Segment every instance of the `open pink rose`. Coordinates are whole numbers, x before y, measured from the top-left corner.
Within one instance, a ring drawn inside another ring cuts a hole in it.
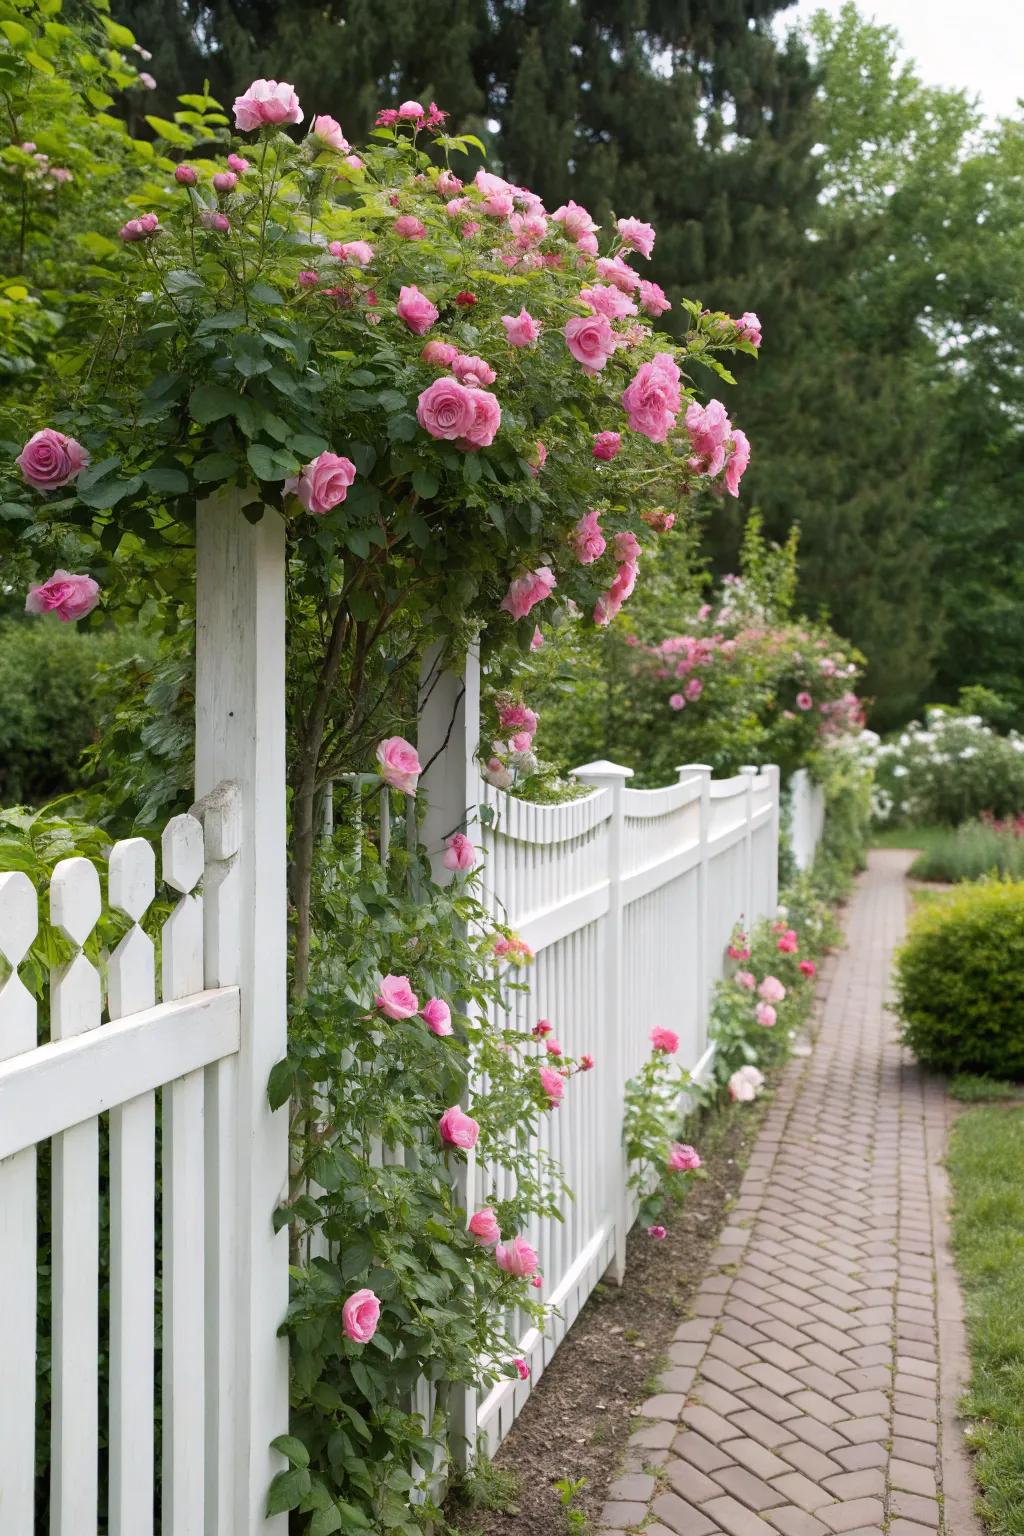
[[[619,218],[616,226],[623,244],[627,249],[635,250],[647,259],[651,256],[656,238],[655,231],[651,225],[635,218]]]
[[[623,603],[631,594],[635,586],[638,570],[637,564],[625,561],[620,567],[610,587],[597,600],[593,614],[593,622],[599,626],[605,626],[616,617]]]
[[[431,998],[420,1011],[420,1015],[432,1033],[440,1037],[448,1036],[453,1033],[453,1027],[451,1021],[451,1011],[449,1005],[441,999]]]
[[[642,279],[619,255],[611,258],[599,258],[596,263],[598,275],[605,281],[610,282],[627,294],[639,290]]]
[[[777,1021],[777,1013],[773,1006],[765,1002],[761,1002],[756,1006],[755,1014],[756,1022],[761,1026],[767,1028],[773,1028]]]
[[[524,704],[518,702],[506,705],[500,709],[498,718],[500,726],[503,731],[523,731],[532,737],[536,732],[539,721],[539,717],[536,712]]]
[[[636,563],[642,553],[642,548],[635,534],[629,530],[624,530],[614,535],[614,554],[617,561],[622,562]]]
[[[613,285],[599,285],[582,289],[580,296],[581,301],[586,304],[597,314],[603,315],[610,320],[614,320],[637,314],[637,307],[631,298]]]
[[[679,1036],[667,1027],[657,1026],[651,1030],[650,1037],[653,1050],[665,1054],[674,1054],[679,1048]]]
[[[777,950],[782,953],[796,953],[798,950],[798,937],[796,931],[792,929],[786,929],[781,935],[777,941]]]
[[[542,441],[537,440],[535,446],[535,452],[530,462],[530,471],[533,477],[537,478],[547,459],[548,455],[548,450],[546,445]]]
[[[758,994],[763,1001],[773,1004],[784,1001],[786,994],[786,988],[777,977],[770,975],[765,977],[757,988]]]
[[[611,461],[617,456],[621,448],[621,434],[613,431],[604,431],[595,435],[592,452],[594,458],[603,461]]]
[[[347,264],[363,267],[369,264],[373,259],[374,254],[373,247],[366,241],[357,240],[352,242],[331,242],[329,249],[332,255]]]
[[[416,795],[418,778],[422,770],[416,749],[401,736],[383,739],[376,749],[378,771],[383,779],[393,788],[409,795]]]
[[[565,1081],[561,1073],[551,1068],[545,1067],[539,1067],[539,1078],[550,1108],[557,1108],[564,1094]],[[552,1048],[549,1043],[548,1050]]]
[[[417,996],[412,990],[408,977],[389,974],[383,978],[375,1002],[377,1009],[386,1017],[397,1020],[413,1017],[419,1010],[419,1004]]]
[[[585,565],[593,563],[603,555],[606,547],[606,541],[601,531],[598,511],[590,510],[578,521],[569,537],[569,541],[578,561]]]
[[[355,465],[347,458],[326,450],[302,468],[300,475],[285,481],[285,490],[295,494],[306,509],[313,514],[322,515],[346,500],[348,490],[356,477]]]
[[[675,1171],[693,1171],[702,1167],[702,1159],[692,1146],[672,1142],[670,1146],[670,1151],[668,1161],[668,1169]]]
[[[749,440],[744,432],[739,428],[733,430],[732,441],[732,449],[725,470],[725,481],[728,492],[734,497],[738,497],[740,483],[750,461],[751,453]]]
[[[464,1112],[459,1105],[453,1105],[442,1114],[438,1123],[439,1132],[443,1141],[447,1144],[462,1150],[470,1150],[475,1146],[479,1133],[478,1123]]]
[[[816,967],[814,962],[809,960],[804,960],[798,963],[800,972],[803,976],[810,978],[814,977],[816,973]]]
[[[687,683],[684,690],[686,699],[690,702],[693,702],[702,695],[704,685],[700,678],[691,678]]]
[[[499,1243],[495,1250],[495,1259],[498,1266],[506,1273],[519,1278],[529,1278],[538,1268],[538,1254],[523,1236],[517,1235],[508,1243]]]
[[[734,980],[737,985],[748,991],[753,991],[756,986],[756,979],[752,972],[744,970],[739,970],[735,973]]]
[[[598,228],[586,208],[571,200],[556,210],[552,216],[554,222],[560,224],[566,237],[575,242],[583,236],[591,234]]]
[[[273,80],[257,79],[251,84],[246,92],[235,99],[233,107],[236,128],[243,132],[254,130],[266,125],[298,124],[304,119],[294,87],[290,84]]]
[[[580,1056],[578,1063],[579,1071],[586,1071],[592,1070],[595,1064],[595,1059],[590,1053],[585,1053]]]
[[[584,317],[573,317],[565,325],[564,334],[569,351],[587,373],[594,375],[601,371],[616,349],[616,338],[605,315],[591,315]]]
[[[677,712],[685,708],[686,701],[683,695],[679,693],[675,693],[669,696],[668,704],[670,708]]]
[[[502,323],[505,327],[508,341],[511,346],[519,348],[532,345],[539,339],[541,324],[533,318],[523,306],[518,316],[501,316]]]
[[[437,379],[419,395],[416,414],[419,424],[435,439],[458,441],[464,439],[474,429],[476,414],[474,392],[449,376]]]
[[[500,1238],[500,1226],[492,1207],[484,1207],[473,1214],[468,1223],[468,1228],[480,1246],[493,1246]]]
[[[467,836],[461,833],[455,833],[448,840],[442,862],[444,867],[452,871],[465,872],[474,867],[477,857],[475,846]]]
[[[473,413],[473,419],[468,429],[459,440],[459,446],[471,449],[485,448],[491,445],[501,424],[501,409],[497,396],[483,389],[471,388],[467,391],[470,396]]]
[[[51,428],[44,428],[36,433],[28,440],[15,460],[26,482],[42,492],[62,487],[73,481],[90,462],[90,454],[77,440]]]
[[[233,153],[227,156],[227,164],[231,170],[235,171],[239,176],[244,174],[250,169],[250,162],[243,157]]]
[[[760,348],[762,341],[761,323],[756,313],[752,312],[744,312],[736,322],[737,330],[740,336],[754,346]]]
[[[236,188],[239,178],[236,173],[230,170],[216,173],[212,178],[212,185],[217,192],[225,194],[232,192]]]
[[[516,1357],[513,1362],[517,1375],[520,1380],[525,1380],[529,1378],[530,1372],[529,1366],[524,1358],[520,1357]]]
[[[806,712],[813,708],[813,699],[810,693],[803,691],[796,696],[796,703],[799,710]]]
[[[719,400],[711,400],[705,408],[697,402],[691,402],[686,411],[685,422],[695,454],[701,462],[700,467],[704,473],[715,477],[725,464],[725,443],[731,432],[731,424],[724,405]]]
[[[411,240],[420,240],[426,237],[426,227],[418,218],[412,215],[401,215],[395,220],[394,229],[395,234],[404,239]]]
[[[757,1096],[764,1084],[764,1076],[757,1067],[751,1064],[738,1069],[730,1077],[727,1085],[730,1098],[736,1102],[752,1102]]]
[[[459,353],[452,361],[451,369],[460,382],[470,388],[483,388],[495,382],[497,376],[495,371],[483,358]]]
[[[671,309],[671,304],[660,285],[655,282],[641,280],[639,289],[640,305],[649,316],[657,317]]]
[[[459,355],[458,348],[451,344],[433,338],[425,344],[421,352],[421,357],[429,366],[449,368]]]
[[[341,153],[346,153],[350,150],[350,146],[343,133],[340,124],[332,117],[328,115],[319,115],[314,118],[311,133],[317,139],[326,147]]]
[[[62,622],[71,622],[83,618],[95,608],[99,601],[99,585],[91,576],[56,570],[46,582],[29,590],[25,605],[26,611],[34,614],[55,613]]]
[[[371,1289],[363,1288],[351,1295],[345,1302],[342,1309],[343,1329],[348,1338],[363,1345],[373,1338],[378,1326],[381,1308],[379,1299]]]
[[[543,566],[514,580],[513,580],[505,597],[499,605],[500,609],[509,613],[515,621],[527,616],[534,606],[548,597],[557,584],[550,567]]]
[[[396,312],[413,334],[422,335],[437,321],[439,312],[436,306],[414,285],[405,285],[401,287]]]
[[[655,1224],[647,1227],[647,1235],[657,1241],[663,1241],[667,1236],[667,1230],[662,1224]]]
[[[680,376],[678,367],[670,354],[660,353],[650,362],[642,364],[622,396],[622,401],[627,413],[630,429],[647,437],[653,442],[663,442],[674,425],[681,406]]]

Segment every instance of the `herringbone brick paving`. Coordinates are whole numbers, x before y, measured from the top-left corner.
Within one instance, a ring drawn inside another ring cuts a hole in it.
[[[941,1088],[929,1086],[895,1039],[894,1019],[885,1010],[892,953],[905,927],[905,852],[875,852],[846,914],[846,947],[834,963],[812,1055],[791,1062],[756,1143],[739,1195],[687,1320],[676,1333],[661,1391],[642,1406],[642,1424],[629,1443],[625,1474],[613,1484],[602,1516],[606,1533],[642,1527],[648,1536],[934,1536],[941,1527],[937,1318],[926,1126],[944,1117]]]

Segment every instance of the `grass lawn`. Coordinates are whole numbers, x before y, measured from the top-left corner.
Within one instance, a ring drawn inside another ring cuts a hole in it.
[[[1020,1536],[1024,1531],[1024,1108],[980,1108],[965,1114],[955,1126],[947,1162],[955,1194],[953,1218],[953,1244],[965,1297],[973,1379],[963,1405],[968,1441],[975,1452],[975,1471],[982,1495],[981,1511],[993,1536]]]
[[[929,851],[949,835],[950,828],[942,826],[903,826],[899,827],[874,829],[870,835],[871,846],[882,848],[902,848]]]

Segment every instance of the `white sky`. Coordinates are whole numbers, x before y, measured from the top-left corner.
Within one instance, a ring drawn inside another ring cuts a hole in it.
[[[922,79],[931,84],[960,87],[979,97],[988,116],[1015,114],[1017,97],[1024,96],[1024,0],[927,0],[859,0],[858,9],[868,18],[897,28],[907,52],[916,62]],[[800,0],[777,15],[777,25],[804,20],[820,8],[837,14],[843,0]]]

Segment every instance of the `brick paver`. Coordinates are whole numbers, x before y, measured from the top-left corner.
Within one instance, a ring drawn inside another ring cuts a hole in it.
[[[763,1125],[728,1226],[671,1351],[671,1376],[641,1410],[646,1420],[630,1441],[624,1474],[656,1476],[657,1484],[638,1515],[620,1483],[611,1490],[604,1529],[669,1531],[679,1536],[827,1536],[941,1532],[939,1358],[928,1137],[945,1115],[941,1086],[928,1084],[895,1039],[895,1020],[886,1010],[892,952],[905,930],[905,872],[912,854],[874,851],[846,914],[846,946],[823,979],[820,1024],[813,1052],[790,1063]],[[687,1389],[673,1391],[680,1368],[694,1373]]]

